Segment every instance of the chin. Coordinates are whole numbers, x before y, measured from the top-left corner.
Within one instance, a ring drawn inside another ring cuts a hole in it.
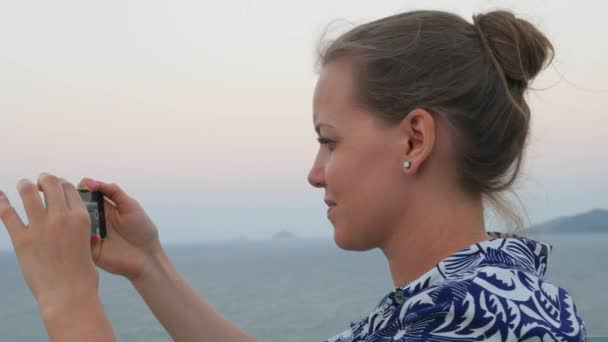
[[[365,251],[375,248],[369,243],[372,242],[368,239],[365,239],[361,237],[354,236],[353,234],[348,234],[348,232],[344,232],[334,227],[334,240],[337,246],[344,250],[349,251]]]

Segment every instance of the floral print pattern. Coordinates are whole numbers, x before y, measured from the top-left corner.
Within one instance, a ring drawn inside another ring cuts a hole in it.
[[[515,235],[492,232],[489,239],[472,245],[448,257],[420,277],[400,288],[395,289],[385,296],[371,313],[358,322],[350,324],[350,328],[324,342],[442,341],[586,341],[587,337],[584,322],[577,312],[573,299],[567,291],[543,279],[551,249],[550,245]]]

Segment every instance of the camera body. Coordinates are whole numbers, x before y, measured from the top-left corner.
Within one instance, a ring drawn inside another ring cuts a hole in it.
[[[92,191],[85,189],[78,189],[79,194],[85,203],[91,219],[91,235],[99,235],[101,239],[105,239],[106,235],[105,210],[104,209],[104,197],[102,192],[98,191]]]

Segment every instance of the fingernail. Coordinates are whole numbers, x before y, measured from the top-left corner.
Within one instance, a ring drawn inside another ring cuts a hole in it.
[[[100,240],[100,236],[98,235],[93,235],[92,237],[91,235],[90,242],[93,244]]]
[[[87,180],[86,184],[89,189],[91,190],[95,190],[97,188],[98,184],[98,183],[92,180]]]
[[[0,196],[4,196],[4,192],[0,191]]]

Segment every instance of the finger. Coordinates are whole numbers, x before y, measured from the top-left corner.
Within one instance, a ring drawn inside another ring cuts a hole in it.
[[[90,181],[94,181],[90,178],[84,178],[79,182],[78,187],[78,189],[85,189],[91,191],[90,187],[86,184]]]
[[[17,213],[8,200],[8,199],[4,193],[0,191],[0,219],[3,223],[8,232],[10,237],[13,242],[13,246],[20,239],[22,234],[26,232],[26,227]]]
[[[65,196],[65,202],[67,205],[70,210],[73,207],[70,205],[70,201],[68,200],[68,196],[65,191],[65,183],[68,183],[68,181],[60,177],[59,179],[59,183],[63,189],[63,193]]]
[[[78,189],[82,189],[90,191],[97,191],[98,182],[95,181],[90,178],[84,178],[79,182]],[[114,206],[115,208],[116,204],[104,196],[104,202],[105,202]],[[87,182],[94,182],[95,186],[93,187],[89,186]]]
[[[44,220],[45,214],[45,210],[38,189],[35,184],[24,178],[20,180],[17,184],[17,189],[19,193],[22,200],[25,211],[30,225],[35,222],[40,222]]]
[[[100,235],[96,234],[94,236],[93,234],[90,238],[91,247],[95,247],[94,246],[97,242],[101,240]]]
[[[68,183],[67,180],[63,179],[64,178],[59,178],[60,183],[63,189],[67,206],[67,207],[71,209],[72,208],[71,205],[70,201],[66,192],[66,183]]]
[[[44,194],[45,202],[47,213],[56,212],[56,213],[63,212],[67,212],[68,208],[64,192],[58,177],[47,173],[41,173],[38,179],[38,183]]]
[[[80,182],[78,188],[80,189],[84,189],[90,191],[98,191],[99,182],[92,180],[94,179],[88,178],[83,178]],[[103,197],[104,201],[104,207],[106,214],[108,213],[107,208],[105,205],[112,205],[110,206],[115,207],[118,205],[115,203],[106,196],[104,195]],[[88,182],[93,182],[94,184],[93,186],[89,185],[90,183]]]
[[[91,254],[94,262],[97,263],[100,257],[103,244],[103,240],[100,239],[99,236],[95,235],[91,238]]]
[[[62,186],[66,201],[68,207],[73,210],[88,212],[87,208],[82,198],[74,186],[66,180],[62,178],[59,178],[60,182]]]
[[[96,191],[99,189],[97,189],[99,182],[94,180],[94,179],[88,177],[84,177],[79,183],[79,188],[87,189],[87,190],[92,191]]]
[[[119,212],[129,211],[137,208],[138,204],[136,200],[129,196],[121,187],[114,183],[107,183],[99,181],[95,181],[89,178],[84,178],[80,184],[90,190],[95,191],[99,191],[110,200],[116,205]],[[95,182],[91,185],[90,181]]]

